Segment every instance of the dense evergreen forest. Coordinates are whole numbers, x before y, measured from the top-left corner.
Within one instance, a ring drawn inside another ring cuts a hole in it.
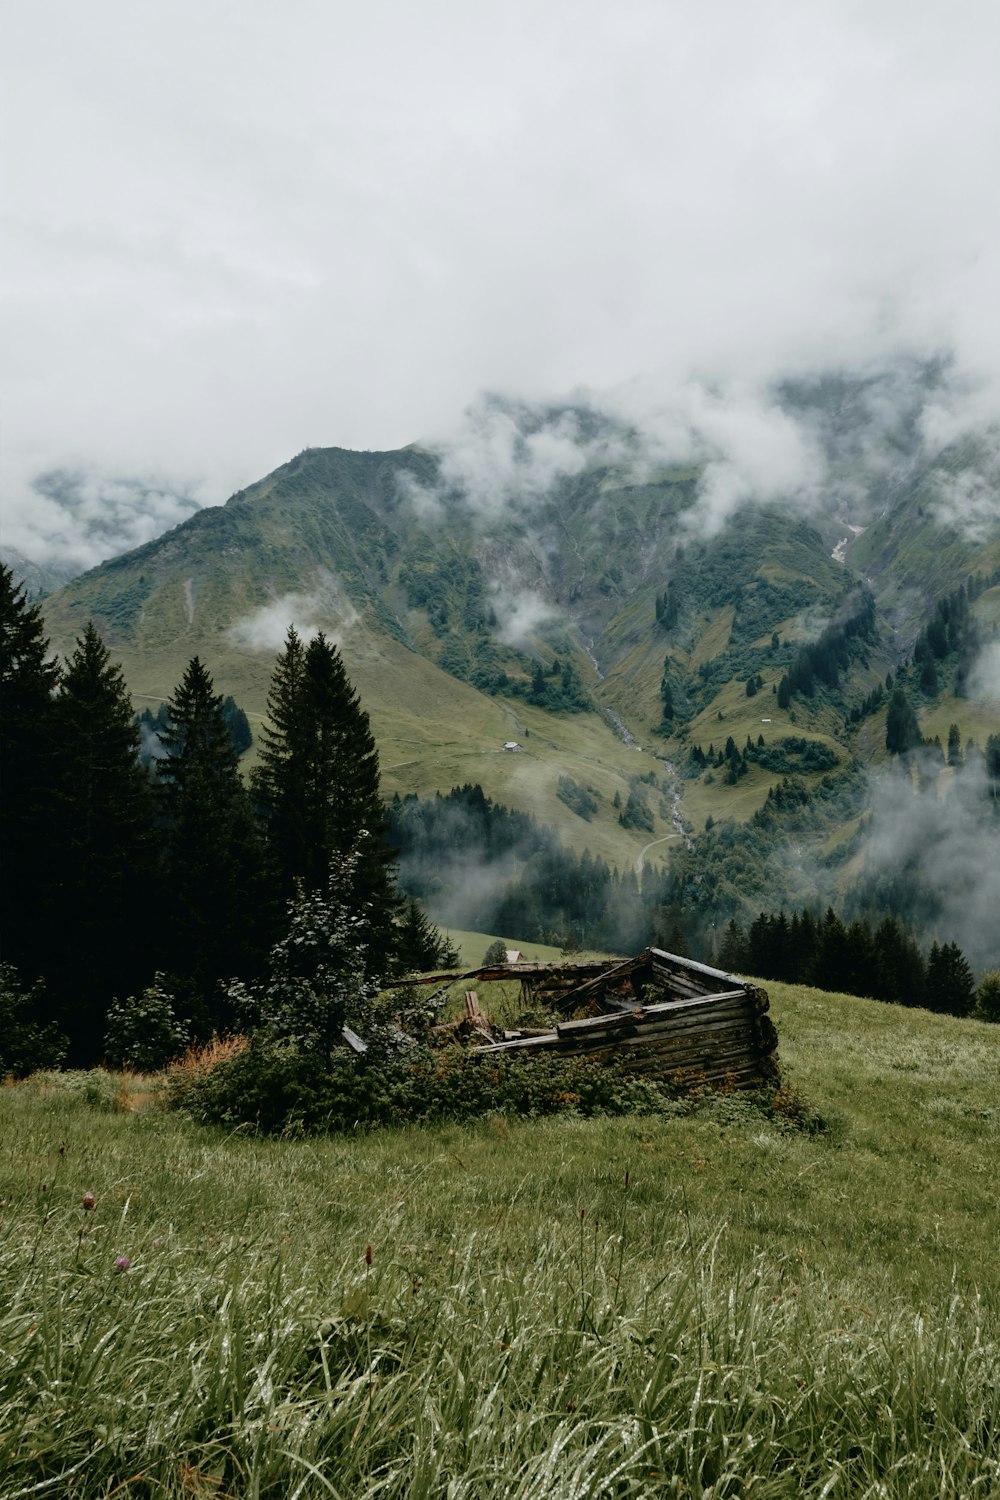
[[[168,993],[196,1037],[229,1027],[235,1019],[223,981],[254,979],[284,928],[290,897],[322,888],[334,858],[352,855],[350,900],[358,918],[355,935],[372,974],[427,967],[454,955],[396,884],[394,854],[387,840],[374,739],[337,649],[321,634],[304,643],[292,628],[276,664],[258,768],[245,784],[237,764],[245,718],[216,691],[206,665],[195,656],[155,724],[136,721],[123,677],[91,623],[67,660],[51,661],[40,614],[0,569],[0,742],[3,950],[0,1021],[19,1028],[27,1054],[91,1063],[102,1055],[111,1002],[146,992]],[[154,732],[155,755],[139,753]]]

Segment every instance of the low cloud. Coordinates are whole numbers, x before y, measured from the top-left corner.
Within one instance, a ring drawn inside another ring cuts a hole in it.
[[[32,504],[4,519],[4,540],[33,562],[73,575],[155,538],[185,520],[206,503],[206,497],[193,486],[177,486],[156,478],[134,476],[114,477],[100,471],[65,468],[42,473],[31,481]]]
[[[979,654],[969,675],[966,689],[968,697],[973,701],[1000,708],[1000,638],[994,638],[987,642]]]
[[[898,890],[918,929],[927,940],[955,941],[977,969],[1000,966],[996,914],[1000,909],[1000,863],[996,859],[997,827],[990,815],[991,793],[981,756],[976,758],[953,782],[942,797],[932,789],[937,767],[924,767],[932,787],[918,792],[908,777],[896,770],[871,778],[871,840],[865,876]]]
[[[495,632],[499,640],[518,649],[525,649],[541,629],[561,618],[560,611],[548,602],[538,593],[528,589],[510,590],[498,585],[491,592],[492,607],[497,618]]]
[[[242,649],[253,651],[279,651],[283,646],[289,627],[294,626],[301,637],[308,638],[323,630],[329,638],[337,640],[361,619],[339,582],[324,570],[319,570],[317,589],[307,593],[287,593],[262,606],[230,627],[228,635],[233,644]]]
[[[561,483],[595,467],[615,470],[622,483],[642,483],[671,468],[698,467],[701,471],[697,501],[684,519],[687,531],[702,536],[715,535],[741,507],[749,503],[779,501],[804,512],[817,506],[825,473],[822,449],[810,427],[780,405],[775,396],[747,388],[712,388],[697,382],[635,381],[610,391],[580,390],[549,407],[488,395],[472,405],[452,432],[428,445],[439,456],[439,480],[433,489],[405,477],[402,490],[424,519],[438,520],[457,504],[484,528],[513,517],[530,520]]]
[[[596,411],[567,409],[566,405],[546,407],[490,394],[472,403],[453,430],[427,444],[439,457],[439,479],[433,491],[405,476],[402,490],[424,516],[439,516],[451,501],[459,501],[474,517],[490,522],[512,514],[529,515],[560,481],[574,477],[590,466],[626,461],[633,449],[628,437],[604,415],[599,433],[585,430],[586,417],[597,417]]]
[[[716,535],[739,509],[751,502],[781,502],[806,513],[816,508],[825,471],[821,454],[806,428],[776,404],[747,391],[721,397],[694,386],[689,393],[689,417],[694,444],[707,452],[697,504],[687,517],[688,529],[703,536]]]
[[[968,541],[977,544],[986,542],[1000,531],[1000,451],[986,457],[979,466],[969,468],[956,473],[942,472],[935,476],[935,511],[938,520],[956,531]]]

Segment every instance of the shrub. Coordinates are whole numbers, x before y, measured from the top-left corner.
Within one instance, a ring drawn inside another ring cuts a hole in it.
[[[187,1027],[175,1017],[173,998],[165,987],[163,974],[157,973],[152,984],[139,995],[113,1001],[108,1012],[104,1046],[106,1060],[113,1066],[143,1072],[156,1071],[166,1066],[184,1047],[188,1039]]]
[[[984,974],[976,993],[975,1018],[1000,1025],[1000,970],[992,970]]]
[[[225,987],[229,998],[248,1024],[259,1025],[275,1040],[284,1040],[332,1069],[347,1028],[358,1033],[372,1050],[386,1056],[395,1046],[391,1009],[379,999],[381,986],[368,975],[368,954],[365,942],[369,905],[356,899],[355,887],[361,847],[360,842],[345,855],[333,854],[324,890],[307,890],[300,881],[288,906],[288,931],[271,949],[265,978],[249,986],[234,980]]]
[[[317,1057],[270,1038],[258,1037],[211,1065],[193,1067],[187,1058],[173,1067],[168,1076],[168,1104],[204,1124],[251,1125],[267,1134],[335,1133],[382,1125],[471,1121],[498,1115],[538,1118],[567,1112],[581,1116],[674,1116],[693,1112],[710,1115],[724,1125],[742,1125],[763,1117],[784,1128],[816,1133],[828,1126],[803,1098],[790,1088],[728,1095],[629,1075],[619,1064],[599,1065],[581,1058],[538,1057],[527,1060],[456,1047],[434,1051],[414,1047],[409,1056],[371,1064],[341,1055],[328,1070]]]
[[[43,997],[45,984],[40,980],[27,991],[22,988],[15,968],[9,964],[0,964],[0,1078],[9,1075],[22,1078],[38,1070],[59,1068],[67,1056],[68,1040],[55,1023],[44,1019]]]

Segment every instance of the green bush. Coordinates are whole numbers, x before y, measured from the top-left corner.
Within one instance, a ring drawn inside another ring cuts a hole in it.
[[[415,1047],[407,1057],[370,1064],[345,1052],[327,1071],[316,1058],[285,1044],[259,1036],[244,1050],[205,1070],[177,1068],[168,1083],[168,1104],[203,1124],[252,1125],[264,1133],[334,1133],[382,1125],[471,1121],[497,1114],[535,1118],[567,1113],[583,1116],[673,1116],[695,1112],[710,1114],[724,1124],[765,1117],[785,1127],[812,1133],[827,1127],[805,1101],[788,1089],[726,1094],[672,1087],[669,1083],[634,1077],[617,1064],[597,1065],[586,1060],[539,1056],[529,1060],[456,1047],[434,1050]]]
[[[375,1125],[470,1120],[497,1113],[537,1117],[569,1112],[583,1115],[674,1114],[683,1107],[667,1086],[626,1076],[617,1066],[596,1067],[583,1061],[540,1057],[529,1062],[457,1048],[434,1051],[415,1049],[412,1057],[369,1065],[344,1053],[327,1072],[317,1059],[271,1039],[256,1038],[248,1049],[204,1071],[178,1068],[169,1080],[169,1106],[182,1110],[201,1123],[252,1124],[265,1133],[299,1132],[328,1133]]]
[[[1000,1023],[1000,970],[992,970],[984,974],[976,992],[976,1002],[973,1014],[978,1019],[993,1023]]]
[[[250,1047],[205,1070],[178,1068],[169,1075],[167,1106],[184,1111],[201,1124],[252,1124],[265,1133],[325,1133],[388,1121],[387,1103],[395,1071],[392,1067],[368,1068],[338,1058],[328,1071],[318,1057],[261,1035],[254,1039]]]
[[[0,967],[0,1079],[8,1075],[23,1077],[42,1069],[59,1068],[67,1055],[68,1040],[54,1022],[44,1019],[44,985],[40,980],[29,990],[24,990],[12,965],[3,963]]]
[[[166,991],[163,974],[157,973],[152,984],[139,995],[113,1001],[108,1012],[104,1046],[106,1060],[114,1066],[148,1073],[161,1069],[182,1051],[188,1040],[187,1027],[175,1017],[173,997]]]

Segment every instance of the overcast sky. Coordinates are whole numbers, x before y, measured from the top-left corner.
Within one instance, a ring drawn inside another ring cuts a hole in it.
[[[310,444],[387,448],[444,434],[484,388],[537,397],[640,380],[664,389],[690,378],[748,389],[777,372],[950,349],[984,413],[997,413],[1000,364],[1000,6],[993,0],[501,0],[196,0],[5,0],[3,7],[4,334],[2,412],[3,541],[36,555],[72,550],[67,505],[85,522],[110,503],[117,521],[78,551],[87,561],[172,523],[186,510],[177,492],[213,504]],[[54,468],[75,471],[41,494],[31,481]]]

